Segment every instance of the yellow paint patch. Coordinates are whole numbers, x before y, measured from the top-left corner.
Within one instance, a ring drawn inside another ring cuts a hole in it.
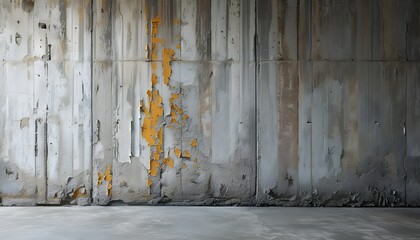
[[[160,16],[156,16],[158,17],[152,18],[152,33],[153,35],[157,35],[158,33],[158,27],[160,24]]]
[[[177,49],[181,49],[181,44],[179,42],[176,47]]]
[[[158,82],[157,75],[156,74],[152,74],[152,81],[151,79],[152,83],[152,86],[155,86]]]
[[[103,180],[103,176],[98,170],[98,179],[97,184],[98,186],[102,184]]]
[[[175,124],[179,124],[178,121],[178,114],[182,114],[182,112],[183,112],[181,108],[177,106],[174,102],[175,101],[179,98],[179,95],[175,93],[172,93],[172,95],[170,99],[169,99],[171,111],[170,113],[171,117],[171,119],[170,123]]]
[[[157,149],[158,153],[162,153],[163,151],[162,147],[163,145],[163,128],[161,127],[158,132],[158,142]]]
[[[191,156],[190,152],[186,150],[185,150],[182,155],[184,158],[190,158]]]
[[[152,119],[149,117],[147,118],[145,118],[143,123],[142,130],[142,135],[148,143],[149,146],[151,146],[155,145],[155,141],[156,131],[153,127],[152,123]]]
[[[80,187],[76,189],[71,196],[72,199],[75,199],[79,197],[87,197],[87,194],[85,190],[82,191],[81,189],[84,189],[84,187]]]
[[[160,24],[160,17],[158,16],[154,18],[152,18],[152,43],[151,58],[152,60],[156,60],[158,59],[157,57],[158,45],[160,42],[161,41],[156,39],[158,38],[156,36],[158,35],[159,31],[158,29]]]
[[[106,169],[104,174],[105,178],[105,179],[108,183],[107,186],[107,195],[110,196],[111,196],[112,192],[112,178],[111,165],[108,165]]]
[[[144,120],[142,128],[142,135],[146,140],[148,142],[149,146],[155,146],[156,144],[157,133],[156,128],[157,125],[160,117],[163,116],[162,98],[159,94],[159,90],[153,90],[153,92],[148,91],[148,95],[150,96],[151,94],[150,106],[146,108]]]
[[[173,22],[174,25],[178,25],[181,24],[181,20],[179,19],[174,19]]]
[[[156,152],[157,153],[152,154],[154,155],[154,161],[159,161],[160,159],[160,154]]]
[[[192,139],[191,144],[190,143],[191,147],[195,148],[196,146],[197,148],[198,142],[197,144],[197,139],[193,138],[195,139]]]
[[[165,165],[171,168],[175,167],[174,166],[174,160],[169,157],[168,158],[164,158],[163,162],[164,162]]]
[[[176,148],[174,150],[175,156],[180,157],[181,157],[182,152],[181,151],[180,149]]]
[[[152,160],[150,162],[150,170],[149,175],[152,176],[157,176],[160,168],[161,166],[159,162]]]
[[[152,181],[149,177],[148,180],[148,185],[149,189],[152,184]]]
[[[164,48],[162,52],[162,65],[164,81],[164,84],[167,85],[169,84],[170,77],[172,73],[170,62],[172,61],[172,57],[175,55],[175,51],[171,49],[167,48]]]

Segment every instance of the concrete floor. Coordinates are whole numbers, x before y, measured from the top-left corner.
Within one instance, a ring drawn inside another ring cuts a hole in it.
[[[258,208],[226,207],[145,207],[0,207],[0,239],[52,239],[56,240],[65,239],[124,239],[219,239],[289,239],[294,240],[313,239],[420,239],[420,209],[338,208]]]

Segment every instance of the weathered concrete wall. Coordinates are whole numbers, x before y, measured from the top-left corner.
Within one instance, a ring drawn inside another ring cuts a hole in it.
[[[420,186],[420,85],[419,81],[420,35],[420,5],[417,1],[341,0],[334,1],[310,0],[170,0],[81,0],[75,1],[53,0],[1,1],[0,10],[0,100],[1,161],[0,190],[3,204],[47,204],[77,202],[85,205],[90,198],[93,204],[108,204],[113,201],[132,203],[221,204],[258,204],[328,206],[372,205],[377,206],[420,205],[420,193],[416,191]]]
[[[177,1],[97,1],[95,6],[94,51],[94,126],[96,139],[94,143],[94,176],[101,176],[108,167],[112,172],[112,188],[107,191],[103,183],[93,189],[94,203],[103,204],[110,200],[120,200],[137,203],[163,200],[198,202],[214,198],[233,199],[237,202],[250,202],[255,195],[255,70],[253,42],[255,5],[249,1]]]
[[[0,1],[0,8],[0,89],[0,133],[2,137],[0,141],[0,188],[3,204],[34,204],[57,203],[64,200],[70,202],[78,198],[81,202],[85,201],[90,188],[89,179],[91,152],[91,129],[90,124],[91,106],[90,102],[91,76],[90,72],[91,38],[90,1],[18,0],[20,1]]]
[[[420,51],[419,17],[420,3],[416,1],[345,1],[309,1],[258,1],[258,32],[260,65],[258,74],[259,148],[259,199],[264,203],[286,205],[344,206],[371,206],[420,205],[419,182],[419,94],[418,74]]]

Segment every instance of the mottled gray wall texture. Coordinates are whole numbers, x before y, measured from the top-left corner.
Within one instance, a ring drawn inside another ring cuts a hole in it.
[[[327,206],[420,206],[420,0],[130,0],[0,0],[0,196],[2,205],[87,204],[104,205],[123,202],[131,204]]]

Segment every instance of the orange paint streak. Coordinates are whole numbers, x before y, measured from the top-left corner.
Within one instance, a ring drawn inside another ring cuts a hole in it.
[[[163,161],[165,165],[171,168],[175,167],[174,166],[174,160],[169,157],[168,158],[164,158],[164,161]]]
[[[158,132],[158,142],[157,149],[158,153],[162,153],[163,151],[163,128],[161,127]]]
[[[190,158],[191,156],[190,152],[186,150],[185,150],[182,155],[184,158]]]
[[[158,80],[156,74],[152,74],[152,86],[155,86],[158,82]]]
[[[197,139],[193,138],[195,139],[192,139],[191,144],[190,143],[191,147],[195,148],[196,146],[197,148],[198,142],[197,144]]]
[[[177,106],[177,105],[173,102],[179,98],[178,94],[174,93],[172,93],[172,95],[170,99],[169,98],[171,113],[170,111],[171,119],[170,123],[175,124],[179,124],[178,121],[178,114],[182,114],[182,109]]]
[[[156,63],[159,45],[163,42],[157,35],[159,34],[160,19],[159,15],[151,20],[151,49],[148,54],[152,61],[151,65],[152,71],[151,81],[152,89],[147,91],[148,98],[148,105],[145,109],[145,114],[142,127],[142,135],[146,140],[149,146],[153,147],[152,154],[150,161],[150,165],[149,176],[157,176],[160,171],[161,165],[160,161],[163,150],[163,128],[158,126],[159,122],[163,115],[163,111],[162,98],[159,93],[159,90],[155,89],[155,87],[159,81],[156,71],[157,69],[157,63]],[[148,184],[149,188],[152,184],[152,179],[148,178]]]
[[[160,154],[156,152],[156,153],[153,154],[154,160],[155,161],[159,161],[160,159]]]
[[[162,42],[161,41],[161,39],[159,38],[154,37],[156,38],[152,38],[152,43],[155,44]]]
[[[157,59],[158,44],[160,43],[160,39],[156,37],[158,35],[159,31],[158,29],[160,24],[160,18],[158,15],[156,18],[152,18],[152,42],[151,59],[153,60],[157,60],[158,58]]]
[[[182,152],[181,151],[180,149],[176,148],[174,150],[175,156],[180,157],[181,157]]]
[[[164,48],[162,52],[162,65],[164,80],[164,84],[167,85],[169,84],[170,77],[172,73],[171,66],[170,64],[172,60],[172,58],[175,54],[175,51],[171,49],[167,48]]]
[[[111,196],[112,192],[112,178],[111,165],[108,165],[106,169],[104,174],[105,178],[105,179],[108,183],[107,186],[107,195],[110,196]]]
[[[98,171],[98,179],[97,184],[98,186],[102,184],[103,180],[103,178],[102,174]]]
[[[156,145],[156,141],[157,135],[156,127],[161,116],[163,116],[163,113],[162,98],[159,94],[159,90],[153,90],[151,94],[150,91],[149,89],[148,93],[149,97],[151,95],[150,106],[146,108],[144,120],[142,128],[142,135],[146,140],[147,141],[149,146],[154,146]]]
[[[160,24],[160,16],[156,16],[158,17],[152,18],[152,33],[153,35],[157,35],[159,31],[158,32],[158,27]]]
[[[80,187],[76,189],[71,196],[72,199],[75,199],[81,197],[86,197],[88,196],[85,192],[81,191],[81,187]]]
[[[149,174],[150,176],[154,176],[154,177],[158,175],[159,170],[161,166],[162,165],[158,162],[154,160],[151,160],[150,163],[150,170]]]

